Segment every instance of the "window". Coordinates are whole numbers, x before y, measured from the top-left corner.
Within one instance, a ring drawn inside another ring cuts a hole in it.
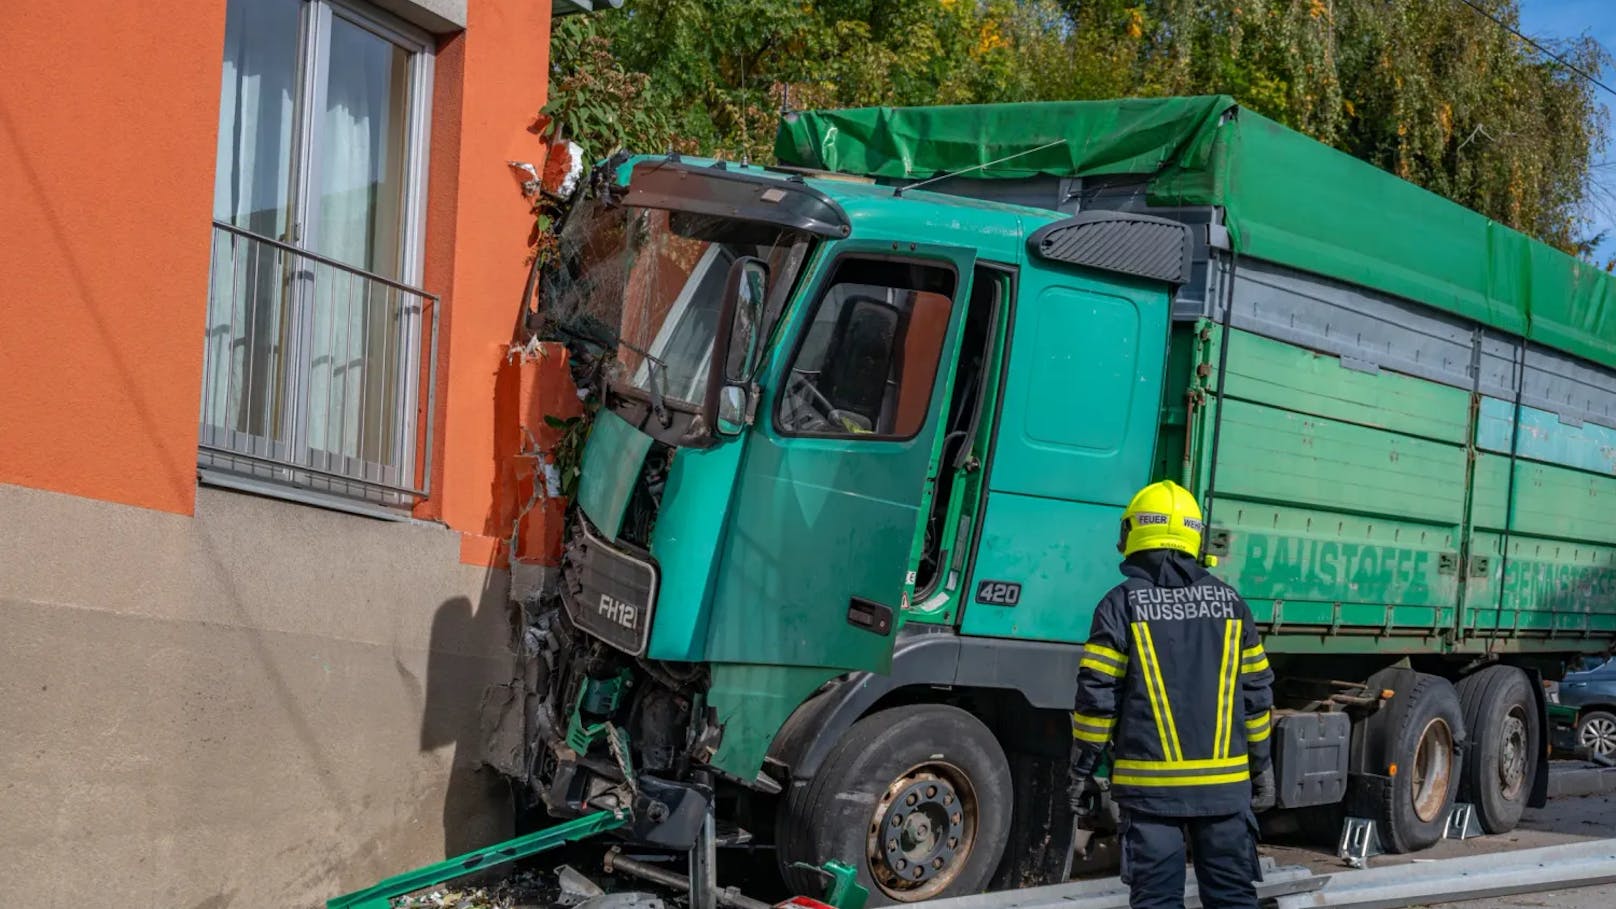
[[[781,430],[790,434],[907,439],[917,434],[926,420],[941,352],[950,320],[955,277],[951,269],[914,263],[852,259],[840,262],[807,327],[786,380],[777,420]]]
[[[213,257],[207,320],[201,417],[201,464],[207,477],[270,481],[391,504],[404,504],[425,492],[425,440],[419,437],[418,411],[432,372],[425,355],[435,336],[436,300],[413,286],[419,282],[431,57],[429,37],[383,14],[344,0],[230,0],[227,13],[215,186]]]

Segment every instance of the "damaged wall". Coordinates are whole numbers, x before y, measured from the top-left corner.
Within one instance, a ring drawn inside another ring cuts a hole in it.
[[[434,61],[423,288],[442,297],[431,497],[409,522],[380,521],[197,486],[196,460],[225,0],[158,0],[137,4],[60,0],[0,4],[0,178],[9,193],[0,227],[0,265],[11,286],[0,331],[0,581],[0,851],[4,882],[38,906],[132,905],[207,909],[302,906],[508,835],[508,793],[477,765],[478,703],[485,685],[510,679],[507,541],[533,491],[538,458],[524,455],[524,425],[539,427],[531,446],[544,451],[556,436],[535,413],[576,411],[564,356],[511,358],[534,218],[508,160],[544,165],[543,144],[529,129],[546,97],[550,3],[525,0],[401,0],[383,5],[435,8],[466,29],[440,35]],[[554,562],[562,509],[543,497],[522,518],[526,574],[540,584]]]
[[[459,565],[457,536],[443,528],[391,524],[218,490],[199,491],[195,519],[0,484],[0,627],[6,628],[0,670],[0,728],[7,730],[0,768],[0,862],[9,892],[27,894],[31,906],[300,907],[509,834],[508,790],[478,763],[477,704],[485,685],[510,678],[504,573]]]

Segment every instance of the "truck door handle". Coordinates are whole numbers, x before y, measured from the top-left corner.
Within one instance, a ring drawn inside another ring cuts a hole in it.
[[[858,597],[851,597],[846,616],[848,624],[881,636],[886,636],[892,629],[893,610],[889,607],[873,601]]]

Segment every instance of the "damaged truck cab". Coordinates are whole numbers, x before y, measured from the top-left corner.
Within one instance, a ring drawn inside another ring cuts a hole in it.
[[[989,202],[726,164],[658,158],[633,158],[570,215],[561,239],[563,262],[545,290],[552,313],[611,321],[615,344],[600,367],[602,403],[588,441],[561,573],[559,607],[540,615],[533,648],[544,655],[547,697],[536,718],[534,779],[551,811],[568,814],[633,778],[639,797],[663,803],[635,815],[684,819],[641,831],[669,843],[687,841],[715,787],[725,817],[773,827],[771,797],[799,801],[788,792],[834,743],[804,704],[836,678],[891,678],[895,643],[922,649],[926,684],[953,685],[964,673],[1012,698],[1030,694],[1062,733],[1087,613],[1005,561],[1025,556],[1005,549],[993,556],[1005,580],[981,579],[988,601],[1013,606],[1028,585],[1058,605],[1035,620],[1068,644],[985,640],[974,648],[958,636],[971,550],[980,537],[1035,520],[1048,535],[1110,533],[1116,510],[1149,477],[1172,288],[1188,274],[1188,228],[1144,215],[1067,216]],[[984,886],[1003,852],[1010,811],[1007,760],[994,735],[966,709],[914,714],[899,752],[923,756],[960,739],[980,745],[974,769],[917,760],[880,785],[885,796],[915,785],[932,809],[907,813],[887,886],[912,899],[941,892],[966,869]],[[981,526],[989,449],[1002,412],[1026,429],[996,454],[1011,489],[1072,500],[1059,513],[1031,516],[1007,510]],[[1026,413],[1101,388],[1095,424],[1062,426]],[[1072,549],[1064,557],[1103,578],[1114,567],[1109,552]],[[1112,343],[1081,354],[1073,339],[1103,336]],[[1005,368],[1010,346],[1025,348],[1021,368]],[[1044,759],[1065,755],[1058,735]]]
[[[1073,852],[1064,791],[1076,670],[1096,601],[1117,579],[1116,522],[1130,495],[1149,481],[1172,477],[1203,499],[1215,568],[1250,600],[1277,675],[1274,749],[1283,809],[1343,804],[1398,852],[1430,846],[1462,800],[1490,833],[1509,829],[1546,791],[1544,680],[1576,654],[1606,652],[1616,634],[1616,533],[1594,503],[1616,486],[1598,451],[1616,442],[1616,355],[1579,313],[1616,312],[1616,281],[1217,97],[793,114],[782,127],[776,168],[653,155],[610,161],[568,214],[542,299],[599,405],[584,449],[556,595],[527,610],[522,672],[504,714],[520,742],[492,759],[554,817],[627,808],[636,841],[687,849],[712,815],[720,842],[771,842],[791,888],[815,893],[814,865],[847,861],[880,904],[1058,880]]]

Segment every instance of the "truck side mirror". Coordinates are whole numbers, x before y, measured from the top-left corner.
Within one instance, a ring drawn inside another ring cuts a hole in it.
[[[758,361],[758,333],[762,320],[768,285],[768,266],[761,260],[750,257],[742,257],[733,264],[729,278],[726,306],[730,311],[727,325],[723,379],[725,384],[743,384],[751,381]]]
[[[714,426],[720,435],[737,436],[752,421],[752,382],[758,365],[760,341],[759,335],[768,288],[768,265],[756,257],[740,257],[732,264],[726,284],[712,366],[714,372],[709,381],[708,403]]]

